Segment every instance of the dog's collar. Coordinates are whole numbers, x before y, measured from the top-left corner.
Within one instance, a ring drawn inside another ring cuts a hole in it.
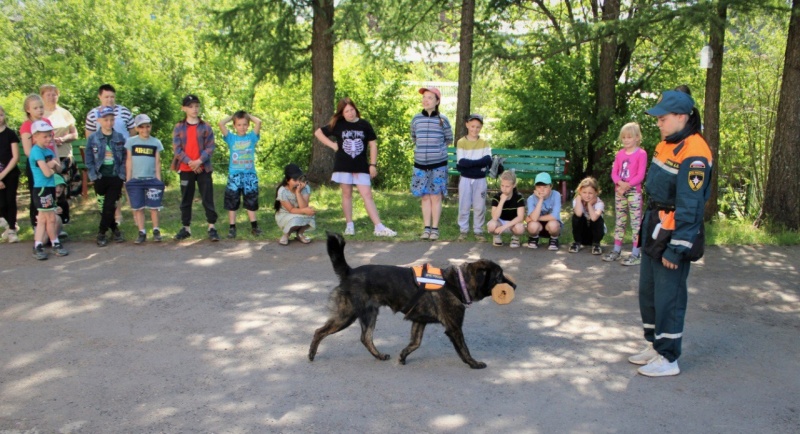
[[[460,266],[456,267],[459,279],[459,283],[464,300],[464,304],[468,306],[472,303],[471,297],[469,296],[463,274]]]

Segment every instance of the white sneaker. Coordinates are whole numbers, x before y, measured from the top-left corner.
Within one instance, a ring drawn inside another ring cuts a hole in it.
[[[354,226],[347,226],[344,232],[344,235],[355,235],[355,233]]]
[[[384,226],[383,229],[379,230],[375,230],[374,233],[375,236],[384,237],[393,237],[397,235],[397,233],[389,228]]]
[[[638,365],[645,365],[655,358],[660,355],[654,350],[652,343],[648,343],[647,347],[639,353],[628,358],[628,362]]]
[[[5,218],[0,217],[0,228],[5,229],[7,229],[9,226]]]
[[[10,230],[9,228],[4,235],[6,236],[9,243],[18,243],[19,241],[16,231]]]
[[[673,376],[678,375],[680,371],[677,360],[670,362],[663,356],[659,355],[648,363],[647,365],[643,366],[638,369],[639,374],[651,377]]]

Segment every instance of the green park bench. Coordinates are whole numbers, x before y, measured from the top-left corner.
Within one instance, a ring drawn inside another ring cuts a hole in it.
[[[86,139],[80,139],[72,142],[73,157],[76,167],[81,173],[82,179],[81,194],[84,199],[88,196],[88,186],[89,182],[88,177],[88,171],[85,163],[83,150],[86,144]],[[25,155],[21,142],[19,145],[19,158],[18,167],[22,173],[25,173],[25,169],[27,162],[27,156]]]
[[[492,149],[492,155],[505,159],[503,163],[504,170],[513,170],[518,179],[534,179],[538,173],[547,172],[551,177],[554,184],[558,183],[563,200],[566,200],[568,188],[566,183],[572,179],[567,173],[569,162],[564,151],[532,150]],[[453,175],[459,175],[456,165],[456,147],[448,147],[448,174]]]

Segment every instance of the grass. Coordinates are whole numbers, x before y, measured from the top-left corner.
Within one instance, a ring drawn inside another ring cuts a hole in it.
[[[373,236],[373,224],[367,215],[360,197],[356,191],[353,196],[353,216],[356,227],[356,235],[347,238],[360,241],[417,241],[423,226],[419,199],[415,198],[407,191],[372,191],[383,223],[399,233],[397,237],[390,239]],[[783,231],[772,233],[745,221],[721,219],[706,225],[708,245],[800,245],[799,232]],[[316,210],[317,229],[309,234],[315,238],[322,238],[325,230],[344,232],[345,221],[341,208],[341,194],[339,188],[323,186],[314,190],[311,197],[311,204]],[[259,237],[253,236],[249,230],[250,225],[245,211],[241,208],[236,214],[237,240],[277,240],[281,233],[274,220],[273,204],[275,191],[273,183],[262,184],[259,201],[260,209],[257,213],[259,226],[265,233]],[[97,202],[91,191],[87,199],[77,198],[71,207],[72,222],[65,227],[71,241],[94,241],[100,217]],[[180,228],[180,197],[177,181],[168,186],[164,199],[160,225],[165,242],[175,242],[171,239]],[[444,201],[440,226],[441,241],[455,241],[459,234],[457,223],[458,206],[456,193],[452,192]],[[228,227],[228,212],[222,208],[225,180],[224,176],[215,175],[215,203],[219,217],[217,227],[224,242]],[[28,224],[27,213],[28,197],[26,192],[20,191],[19,203],[20,239],[25,243],[33,240],[32,230]],[[204,238],[206,227],[204,214],[200,201],[196,198],[193,210],[192,232],[195,240]],[[613,230],[614,222],[613,197],[605,197],[606,211],[604,217],[608,231],[603,241],[605,245],[613,245]],[[128,204],[124,202],[122,230],[127,240],[132,241],[137,231]],[[562,246],[571,241],[570,204],[566,204],[561,214],[564,225]],[[148,211],[144,213],[149,237],[152,228]],[[624,240],[628,246],[631,242],[630,227]]]

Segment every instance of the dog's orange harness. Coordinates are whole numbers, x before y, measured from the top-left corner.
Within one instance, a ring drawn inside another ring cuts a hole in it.
[[[422,264],[424,265],[414,266],[412,268],[418,286],[423,289],[429,291],[436,291],[441,289],[444,285],[446,283],[444,279],[440,268],[433,267],[428,264]]]

